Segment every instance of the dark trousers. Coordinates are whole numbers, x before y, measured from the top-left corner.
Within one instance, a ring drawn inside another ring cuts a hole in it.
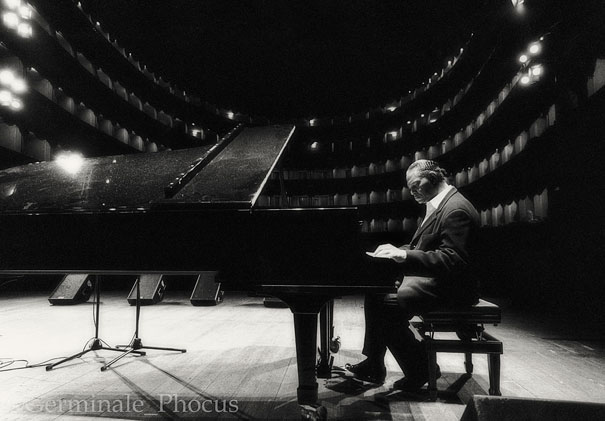
[[[427,355],[424,343],[409,321],[413,316],[432,309],[440,305],[442,301],[429,289],[417,284],[408,285],[404,284],[399,290],[397,294],[375,294],[366,296],[364,308],[365,316],[365,335],[362,353],[377,366],[384,365],[384,358],[387,348],[392,353],[407,378],[425,375],[428,369]]]

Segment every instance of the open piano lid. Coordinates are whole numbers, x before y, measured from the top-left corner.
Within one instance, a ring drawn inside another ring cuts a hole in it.
[[[254,204],[294,131],[294,126],[269,126],[245,129],[238,135],[224,138],[218,144],[183,150],[38,163],[8,169],[0,172],[0,213],[12,213],[146,211],[154,208],[211,207],[251,208]]]
[[[294,131],[294,126],[273,126],[269,127],[247,128],[209,162],[200,164],[201,168],[180,190],[176,191],[176,186],[183,183],[177,182],[165,190],[168,199],[155,203],[159,207],[184,207],[188,208],[209,207],[252,208],[283,152]],[[192,173],[197,169],[192,168]],[[186,173],[183,177],[188,178]]]

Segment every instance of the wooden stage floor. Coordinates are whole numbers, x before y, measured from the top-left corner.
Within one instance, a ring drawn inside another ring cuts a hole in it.
[[[261,298],[228,292],[223,303],[215,307],[192,307],[186,294],[168,291],[163,302],[142,308],[140,335],[144,345],[187,348],[186,353],[149,350],[146,357],[127,356],[106,372],[100,372],[101,364],[118,354],[111,351],[95,351],[48,372],[42,367],[20,369],[26,359],[30,365],[69,355],[81,350],[94,334],[92,303],[69,306],[50,306],[46,294],[0,296],[0,420],[72,420],[96,418],[113,419],[299,419],[300,412],[296,400],[297,379],[292,316],[289,309],[264,308]],[[598,402],[605,403],[605,333],[592,330],[583,332],[548,321],[547,317],[525,316],[504,307],[502,325],[486,329],[504,342],[501,389],[504,396]],[[319,379],[319,396],[331,419],[408,420],[458,420],[464,411],[466,403],[473,394],[487,394],[488,386],[486,357],[475,356],[475,373],[471,379],[460,377],[464,371],[462,355],[440,354],[437,358],[444,376],[438,381],[439,397],[437,402],[428,402],[426,394],[404,395],[393,392],[391,386],[401,375],[393,357],[387,354],[388,378],[380,388],[358,383],[336,369],[332,380]],[[363,336],[363,297],[346,297],[335,301],[335,327],[342,341],[341,351],[335,355],[335,366],[342,367],[348,362],[359,362]],[[127,304],[125,291],[104,294],[102,298],[100,337],[111,345],[128,343],[133,335],[135,310]]]

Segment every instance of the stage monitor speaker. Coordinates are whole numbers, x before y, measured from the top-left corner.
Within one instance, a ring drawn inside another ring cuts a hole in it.
[[[138,279],[140,292],[140,305],[151,305],[159,302],[163,300],[165,289],[166,287],[163,279],[163,275],[151,274],[141,274]],[[130,305],[136,305],[137,299],[137,282],[135,282],[128,296],[127,300]]]
[[[71,305],[86,302],[89,298],[91,294],[93,285],[91,280],[88,274],[69,274],[64,276],[59,284],[52,293],[48,299],[49,302],[54,305]]]
[[[490,396],[483,396],[475,395],[468,403],[460,420],[465,421],[540,421],[563,420],[605,420],[605,404],[601,403],[525,398]]]
[[[198,276],[190,300],[192,305],[197,306],[210,306],[218,304],[223,301],[223,291],[220,290],[221,284],[217,280],[217,271],[207,271],[205,272],[201,272]]]

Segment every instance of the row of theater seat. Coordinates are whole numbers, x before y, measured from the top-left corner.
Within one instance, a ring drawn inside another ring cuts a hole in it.
[[[518,222],[536,222],[545,219],[548,214],[548,190],[544,189],[541,193],[515,200],[505,204],[499,204],[490,208],[480,210],[480,222],[482,226],[496,227]],[[422,221],[422,217],[407,216],[402,218],[390,217],[391,218],[378,217],[362,221],[361,231],[365,233],[384,232],[414,232]],[[335,195],[331,201],[328,195],[310,197],[306,196],[293,196],[288,198],[290,207],[306,207],[310,206],[317,207],[335,205],[350,205],[355,203],[339,202]],[[282,196],[259,197],[260,206],[280,205],[284,202]]]
[[[548,127],[554,125],[556,118],[555,104],[553,104],[545,115],[541,116],[532,123],[528,130],[521,132],[514,140],[510,140],[502,149],[498,149],[478,163],[455,174],[453,178],[455,186],[460,187],[469,184],[495,170],[523,151],[526,147],[529,140],[539,137],[545,132]]]
[[[516,222],[536,222],[545,219],[548,215],[548,190],[544,189],[541,193],[527,196],[518,200],[511,201],[510,203],[500,204],[480,211],[481,225],[495,227],[510,224]]]
[[[4,123],[0,123],[0,147],[22,154],[36,161],[44,161],[50,159],[53,151],[48,141],[43,139],[39,139],[37,136],[30,132],[23,133],[19,127],[15,125],[11,125]]]
[[[335,126],[357,122],[366,120],[370,120],[373,116],[392,113],[414,100],[420,97],[420,95],[427,91],[431,88],[449,72],[459,60],[465,48],[461,48],[459,54],[455,56],[452,60],[448,60],[447,65],[439,72],[435,72],[432,76],[428,78],[428,82],[410,91],[405,95],[396,100],[392,101],[385,106],[377,107],[341,117],[325,118],[312,118],[301,122],[303,126],[315,127]],[[460,90],[463,91],[468,88],[464,88]]]
[[[166,148],[159,146],[155,142],[143,138],[134,132],[111,121],[103,118],[102,114],[97,114],[83,103],[75,104],[73,100],[64,93],[61,88],[56,88],[47,80],[40,77],[35,70],[28,70],[28,79],[33,81],[33,89],[88,125],[92,128],[100,131],[139,151],[155,152]]]
[[[121,47],[116,39],[112,41],[110,35],[102,29],[100,23],[94,21],[91,16],[84,11],[80,2],[76,0],[73,0],[74,3],[77,8],[90,23],[91,27],[110,43],[113,48],[117,51],[125,58],[139,71],[148,79],[176,97],[188,103],[195,102],[199,102],[199,98],[195,98],[176,86],[172,83],[165,80],[160,76],[157,76],[147,68],[147,66],[134,59],[131,53],[126,52],[125,48]]]
[[[592,76],[588,78],[587,83],[587,90],[588,96],[591,96],[602,88],[605,84],[605,59],[596,59],[595,68]]]
[[[446,139],[413,153],[413,160],[422,159],[434,159],[452,150],[470,138],[496,111],[508,96],[512,89],[521,78],[521,71],[514,76],[513,80],[504,86],[487,108],[462,129]],[[403,164],[406,159],[403,157],[387,159],[384,163],[370,163],[367,167],[355,165],[350,171],[344,168],[344,172],[336,169],[332,177],[324,172],[324,178],[339,178],[356,177],[379,174],[384,172],[395,171],[406,167],[396,164],[399,160]],[[382,143],[407,140],[406,134],[416,131],[419,125],[430,124],[432,118],[430,114],[413,121],[411,129],[403,126],[394,131],[388,131],[383,134]],[[306,178],[322,178],[317,171],[313,177],[306,177],[303,170],[290,170],[285,177],[289,179]],[[374,144],[371,137],[362,141],[366,148],[372,148]],[[554,123],[553,109],[548,113],[549,125]],[[335,154],[338,149],[335,142],[331,142],[330,148]],[[349,152],[355,149],[354,141],[349,141],[348,146]],[[540,127],[531,126],[530,131],[539,131]],[[542,121],[535,121],[535,125],[541,125]],[[320,149],[321,145],[316,145],[316,149]],[[452,108],[446,108],[445,113]],[[444,114],[440,112],[440,117]]]
[[[96,67],[84,54],[75,50],[72,46],[59,31],[55,31],[46,23],[44,19],[37,14],[36,21],[51,37],[56,39],[58,43],[68,54],[76,59],[79,64],[83,68],[121,99],[126,102],[139,111],[168,127],[173,128],[178,122],[183,123],[180,119],[169,114],[162,110],[158,111],[154,106],[141,99],[133,92],[128,92],[126,88],[118,81],[112,80],[100,67]],[[186,131],[191,136],[203,140],[218,141],[218,135],[207,128],[200,127],[193,129],[196,125],[189,123]],[[185,124],[179,124],[181,127]]]
[[[439,155],[439,149],[441,149],[441,154],[448,152],[454,147],[459,146],[467,139],[489,119],[504,102],[512,90],[520,80],[522,73],[518,72],[509,83],[506,84],[489,104],[484,111],[480,113],[469,123],[464,127],[455,133],[451,133],[449,138],[425,148],[426,152],[434,157]],[[416,132],[421,126],[425,126],[432,123],[452,110],[459,101],[461,92],[451,101],[446,102],[441,110],[424,115],[413,121],[409,121],[411,128],[407,128],[403,126],[394,131],[389,131],[384,133],[384,141],[386,142],[406,139],[405,133]],[[463,91],[465,92],[470,88],[472,81]]]
[[[519,222],[537,222],[542,220],[547,217],[548,209],[548,192],[545,188],[541,193],[537,194],[532,197],[526,197],[504,205],[500,204],[489,209],[480,210],[480,222],[482,227],[497,227]],[[361,231],[365,233],[396,232],[402,232],[413,233],[422,222],[422,217],[406,217],[402,218],[375,218],[362,221]]]
[[[412,155],[405,155],[397,159],[388,159],[383,162],[371,163],[367,166],[355,165],[350,168],[343,168],[304,170],[283,170],[283,176],[285,180],[316,179],[342,179],[372,176],[405,170],[414,161],[420,159],[437,159],[442,155],[450,151],[455,147],[460,145],[462,141],[456,142],[446,138],[440,145],[434,145],[428,148],[417,151]],[[545,113],[536,119],[526,130],[521,132],[514,140],[509,140],[507,144],[493,152],[482,161],[455,174],[454,179],[457,186],[462,186],[472,182],[499,167],[524,150],[529,140],[541,136],[547,128],[555,124],[556,120],[556,109],[553,103]],[[273,173],[272,178],[277,179],[279,173]]]

